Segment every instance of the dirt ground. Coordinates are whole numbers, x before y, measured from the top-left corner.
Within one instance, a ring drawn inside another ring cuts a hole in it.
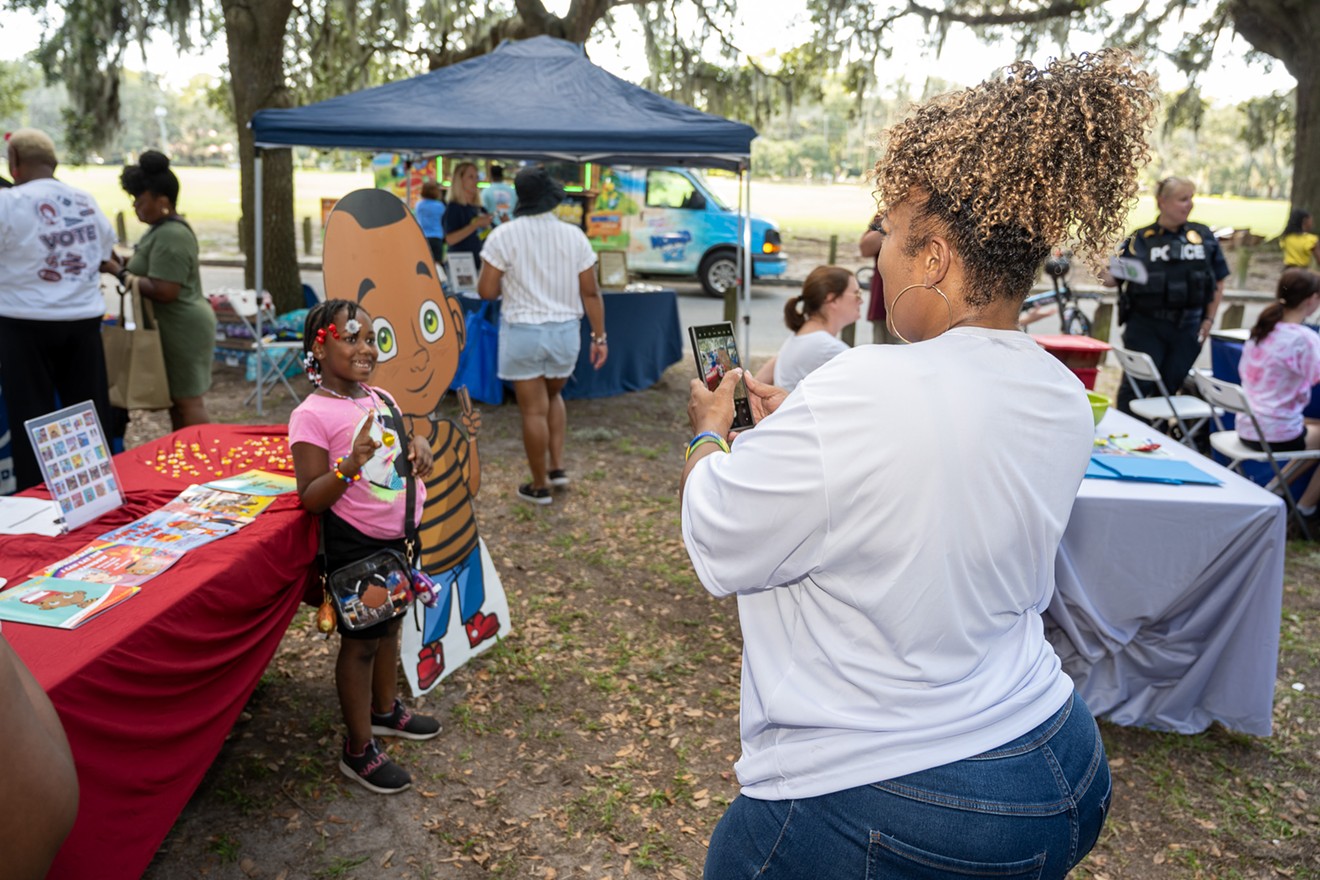
[[[301,610],[227,743],[144,875],[151,880],[186,878],[593,878],[699,878],[710,831],[738,788],[731,768],[737,756],[740,644],[736,605],[711,598],[696,581],[680,540],[676,487],[687,430],[685,410],[688,369],[684,361],[647,392],[569,404],[569,467],[575,483],[548,508],[530,508],[512,496],[525,471],[516,406],[482,407],[480,526],[508,592],[513,631],[501,645],[456,673],[415,706],[440,718],[446,730],[430,743],[390,742],[389,751],[413,773],[414,789],[393,797],[374,796],[343,778],[336,767],[341,728],[331,676],[336,642],[315,637],[310,608]],[[1116,794],[1112,817],[1099,845],[1074,876],[1097,878],[1320,877],[1320,608],[1320,557],[1309,544],[1290,547],[1274,737],[1258,739],[1215,729],[1191,738],[1102,725],[1113,768]],[[279,392],[261,418],[241,400],[250,387],[236,368],[220,368],[208,404],[213,421],[261,424],[285,422],[292,403]],[[130,446],[168,431],[165,415],[135,413],[127,434]],[[1114,389],[1118,374],[1111,368],[1101,377],[1100,390]]]

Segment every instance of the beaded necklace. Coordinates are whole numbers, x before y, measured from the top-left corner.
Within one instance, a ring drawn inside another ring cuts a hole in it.
[[[386,447],[393,446],[396,438],[394,432],[389,429],[381,418],[377,407],[369,410],[361,405],[356,398],[338,392],[323,385],[318,385],[319,389],[337,398],[349,401],[356,407],[371,418],[380,428],[382,432],[382,441]],[[359,383],[359,387],[364,391],[365,396],[369,397],[375,403],[376,397],[369,387],[364,384]]]

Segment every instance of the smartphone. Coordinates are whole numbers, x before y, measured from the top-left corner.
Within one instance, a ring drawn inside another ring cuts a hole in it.
[[[689,336],[697,367],[698,375],[713,392],[727,372],[736,367],[743,367],[738,353],[732,324],[728,322],[714,324],[689,327]],[[737,431],[752,427],[753,420],[745,381],[739,380],[734,393],[734,419],[732,430]]]

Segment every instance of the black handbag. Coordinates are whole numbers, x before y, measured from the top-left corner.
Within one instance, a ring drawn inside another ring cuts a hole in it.
[[[406,479],[406,490],[404,521],[405,552],[389,548],[381,549],[364,558],[327,573],[328,563],[324,540],[324,529],[320,530],[319,554],[321,558],[323,599],[318,618],[318,629],[328,634],[334,627],[333,609],[337,609],[345,627],[352,632],[398,617],[406,612],[414,596],[413,565],[419,543],[414,521],[415,493],[414,478],[410,467]],[[409,443],[402,417],[393,401],[382,394],[396,424],[402,450],[407,450]]]

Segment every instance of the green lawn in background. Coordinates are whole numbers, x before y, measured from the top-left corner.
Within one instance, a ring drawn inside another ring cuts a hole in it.
[[[204,250],[221,248],[236,249],[238,219],[240,215],[240,185],[238,169],[208,167],[174,167],[180,182],[179,209],[197,231]],[[374,186],[370,171],[348,172],[295,171],[295,214],[301,235],[302,217],[311,217],[316,246],[319,251],[321,197],[338,198],[354,190]],[[61,166],[56,174],[60,178],[91,193],[113,222],[115,214],[123,211],[129,242],[137,242],[145,228],[134,216],[130,198],[119,185],[120,168],[108,166]]]
[[[754,180],[751,197],[752,213],[774,221],[787,237],[826,239],[837,234],[841,248],[857,240],[876,209],[870,186],[864,183],[827,185]],[[175,169],[180,179],[180,209],[198,231],[204,251],[236,250],[236,226],[239,215],[239,174],[236,168],[180,167]],[[1248,228],[1267,239],[1276,236],[1285,224],[1289,206],[1286,201],[1197,196],[1193,219],[1214,227]],[[295,211],[300,237],[303,217],[312,218],[314,249],[320,251],[320,199],[340,197],[353,190],[373,186],[371,172],[295,171]],[[129,242],[136,242],[144,230],[133,214],[130,201],[117,182],[121,168],[108,166],[60,167],[59,177],[90,192],[111,218],[120,210],[124,212]],[[1123,227],[1130,230],[1153,220],[1156,214],[1152,196],[1143,196]],[[708,179],[712,189],[731,206],[737,205],[737,181],[731,177],[712,175]]]

